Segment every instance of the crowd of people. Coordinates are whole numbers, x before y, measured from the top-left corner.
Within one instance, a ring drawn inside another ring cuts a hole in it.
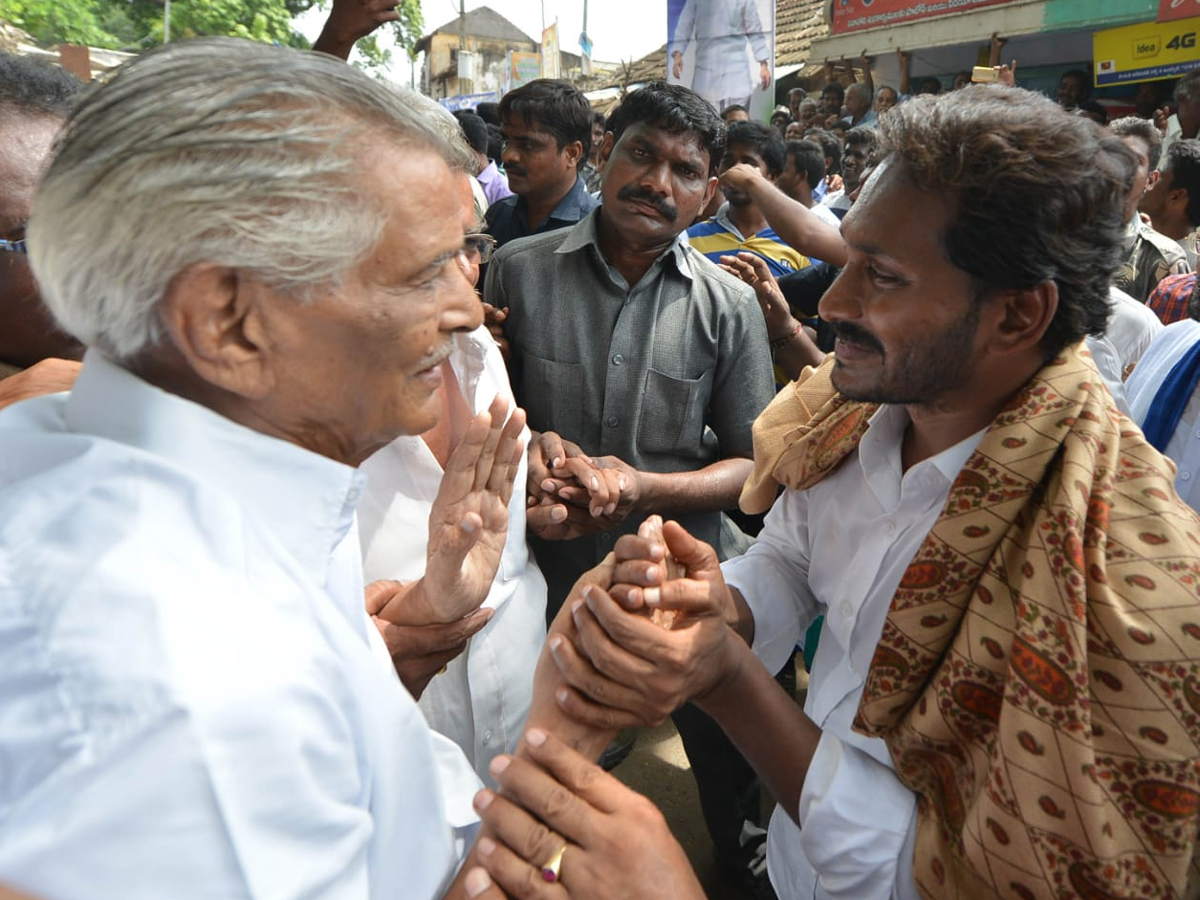
[[[673,718],[692,767],[716,860],[757,898],[925,898],[1196,897],[1200,873],[1200,291],[1193,271],[1200,212],[1200,68],[1129,116],[1103,125],[1087,114],[1087,74],[1068,71],[1054,100],[1019,88],[1013,66],[995,66],[996,84],[910,89],[831,80],[817,100],[796,89],[767,125],[664,81],[632,89],[606,118],[569,82],[536,79],[489,105],[451,115],[427,97],[372,80],[344,62],[356,41],[396,14],[384,4],[340,1],[312,53],[230,39],[189,40],[141,54],[86,90],[57,67],[0,54],[0,763],[0,896],[75,898],[704,898],[702,887],[656,806],[607,773],[632,730]],[[800,657],[811,672],[803,708],[779,682]],[[759,820],[761,783],[778,802],[769,824]]]

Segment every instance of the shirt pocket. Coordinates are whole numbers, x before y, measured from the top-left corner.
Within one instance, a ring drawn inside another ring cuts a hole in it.
[[[527,414],[530,427],[536,431],[553,431],[578,444],[582,437],[583,405],[582,401],[583,383],[582,365],[548,360],[522,350],[521,359],[524,388],[520,401]]]
[[[638,427],[638,447],[646,453],[694,453],[701,444],[713,373],[711,369],[694,379],[686,379],[670,376],[651,368],[647,373],[644,390],[642,412]]]

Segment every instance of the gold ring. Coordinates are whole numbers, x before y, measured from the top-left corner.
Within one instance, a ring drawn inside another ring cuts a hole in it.
[[[549,883],[556,883],[559,879],[559,874],[563,858],[567,845],[564,843],[554,855],[541,866],[541,873],[543,880]]]

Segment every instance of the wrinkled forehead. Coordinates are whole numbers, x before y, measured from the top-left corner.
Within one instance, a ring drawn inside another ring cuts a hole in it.
[[[700,136],[696,132],[686,129],[677,131],[656,122],[636,122],[630,124],[622,134],[618,144],[633,143],[642,143],[652,147],[661,155],[667,155],[680,160],[685,160],[706,170],[710,167],[709,151],[703,147]]]

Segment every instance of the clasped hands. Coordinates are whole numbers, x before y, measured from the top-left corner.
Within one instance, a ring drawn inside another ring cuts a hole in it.
[[[434,674],[464,649],[467,641],[489,621],[494,611],[482,607],[496,575],[507,536],[508,506],[524,449],[520,438],[525,425],[525,411],[516,408],[509,416],[507,402],[497,396],[488,410],[473,418],[464,437],[449,458],[430,514],[426,564],[424,576],[414,582],[376,581],[366,588],[366,607],[388,647],[401,680],[417,698]]]
[[[495,758],[490,769],[502,790],[481,792],[474,803],[486,829],[473,860],[482,868],[467,867],[467,895],[483,897],[485,890],[498,888],[521,900],[557,900],[568,895],[579,900],[639,900],[662,897],[701,900],[704,896],[682,851],[651,802],[627,788],[591,762],[617,728],[658,723],[690,698],[702,706],[735,679],[750,651],[731,628],[733,604],[712,548],[694,538],[675,522],[668,522],[659,530],[644,523],[638,534],[621,537],[608,557],[576,584],[550,629],[545,653],[538,666],[528,730],[521,753]],[[546,884],[539,868],[563,850],[556,883]],[[669,628],[653,612],[675,612]]]
[[[547,431],[534,435],[529,448],[527,518],[528,527],[536,536],[549,540],[564,540],[611,530],[621,524],[629,514],[637,509],[642,496],[642,477],[638,471],[615,456],[590,457],[579,446],[555,433]]]

